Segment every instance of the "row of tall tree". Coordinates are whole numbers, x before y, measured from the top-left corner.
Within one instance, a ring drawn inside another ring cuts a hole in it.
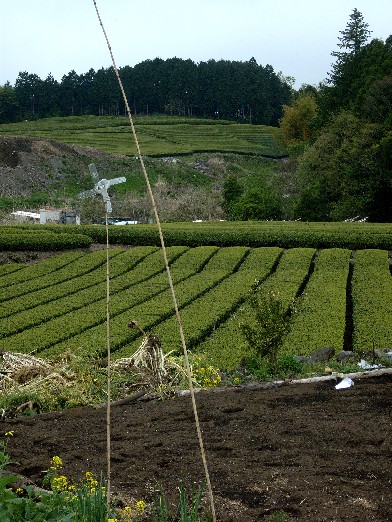
[[[270,65],[260,66],[253,57],[247,62],[221,60],[196,63],[189,59],[174,58],[165,60],[158,58],[144,61],[133,67],[125,66],[119,71],[129,103],[134,114],[168,113],[168,114],[236,119],[258,124],[277,125],[282,113],[282,104],[289,103],[292,93],[290,78],[284,78],[280,73],[276,74]],[[35,74],[20,72],[14,86],[8,83],[0,88],[0,122],[10,122],[24,119],[88,114],[103,115],[123,114],[125,109],[114,71],[112,67],[96,70],[90,69],[87,73],[78,75],[74,70],[63,76],[60,82],[56,81],[50,73],[44,81]]]

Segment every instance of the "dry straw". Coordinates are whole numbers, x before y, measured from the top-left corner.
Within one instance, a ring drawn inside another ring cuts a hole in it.
[[[206,457],[196,403],[187,348],[173,283],[166,251],[164,239],[158,213],[148,175],[140,148],[130,109],[123,85],[121,81],[109,40],[100,15],[97,5],[96,0],[93,0],[95,10],[107,44],[113,66],[122,95],[131,127],[132,132],[137,152],[145,179],[149,196],[158,230],[169,284],[172,297],[182,345],[185,360],[190,392],[201,456],[203,464],[210,501],[211,511],[213,521],[216,522],[216,515],[213,494],[209,474]],[[110,405],[108,401],[108,499],[110,503]],[[110,345],[108,341],[108,351],[110,351]],[[108,357],[109,362],[110,352]]]

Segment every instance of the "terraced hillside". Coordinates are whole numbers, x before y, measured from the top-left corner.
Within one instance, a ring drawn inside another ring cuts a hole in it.
[[[256,154],[275,158],[284,156],[284,151],[277,141],[279,129],[261,125],[239,124],[223,121],[182,118],[152,117],[148,118],[135,118],[135,125],[143,155],[154,156],[188,154],[199,152],[229,152],[245,154]],[[129,122],[126,117],[101,117],[87,116],[84,117],[50,118],[34,121],[0,125],[0,136],[28,136],[55,140],[64,143],[89,147],[112,153],[134,155],[136,151]]]

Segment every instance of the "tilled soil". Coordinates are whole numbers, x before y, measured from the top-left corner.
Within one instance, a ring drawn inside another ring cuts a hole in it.
[[[352,388],[336,391],[332,381],[308,384],[291,385],[265,390],[234,389],[198,393],[197,401],[216,507],[218,520],[242,522],[264,520],[358,521],[392,521],[392,375],[385,375],[376,378],[358,379]],[[172,497],[177,495],[181,478],[189,488],[204,481],[203,471],[189,395],[179,398],[148,402],[138,402],[112,408],[112,485],[114,496],[119,496],[126,501],[132,498],[148,500],[157,483]],[[6,420],[2,425],[3,432],[14,430],[14,435],[9,441],[9,451],[13,460],[20,463],[12,469],[32,479],[39,484],[52,456],[58,455],[63,459],[65,475],[79,481],[87,469],[99,475],[106,467],[106,409],[80,408],[61,412]]]

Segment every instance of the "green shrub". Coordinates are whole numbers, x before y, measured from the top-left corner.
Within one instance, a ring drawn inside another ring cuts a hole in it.
[[[258,355],[248,356],[244,358],[246,371],[254,378],[259,380],[280,379],[290,379],[298,377],[302,375],[305,368],[303,364],[295,359],[294,355],[288,354],[282,354],[277,356],[276,361],[272,364],[267,360],[263,360]]]
[[[241,330],[251,350],[254,350],[255,354],[262,359],[265,358],[272,367],[276,365],[279,350],[284,336],[288,328],[288,319],[286,311],[278,295],[271,291],[266,293],[259,285],[254,285],[251,296],[249,300],[252,315],[249,317],[247,322],[240,324]]]
[[[0,251],[12,250],[13,251],[44,251],[63,250],[75,248],[87,248],[91,246],[93,240],[89,236],[82,234],[68,234],[64,233],[60,234],[55,234],[44,230],[40,233],[20,232],[15,234],[10,233],[0,236]]]

